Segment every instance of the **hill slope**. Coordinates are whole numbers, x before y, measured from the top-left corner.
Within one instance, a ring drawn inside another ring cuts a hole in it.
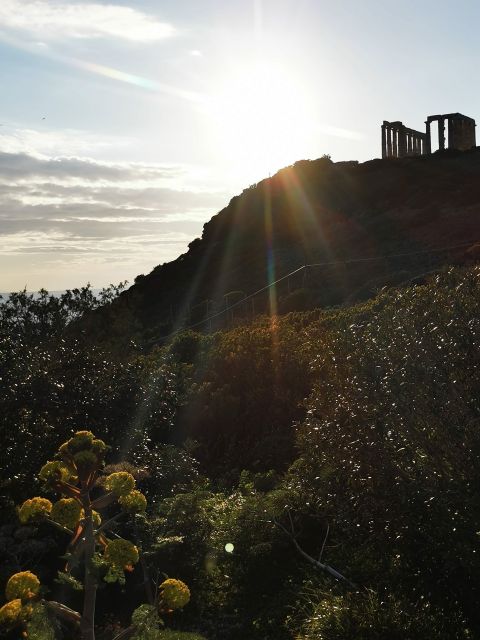
[[[444,264],[470,262],[476,255],[475,243],[480,240],[480,149],[469,152],[448,152],[427,157],[336,163],[325,157],[315,161],[302,161],[247,189],[204,225],[202,237],[193,241],[187,252],[174,261],[156,267],[149,275],[137,277],[133,286],[109,308],[94,312],[89,328],[104,326],[110,336],[125,337],[135,335],[151,345],[176,328],[202,322],[213,314],[220,314],[208,325],[223,326],[227,320],[268,310],[273,298],[267,292],[242,303],[244,297],[303,265],[322,264],[299,272],[278,284],[275,304],[279,311],[343,304],[368,297],[381,286],[400,283],[422,275]],[[225,314],[225,308],[239,300],[237,308]]]

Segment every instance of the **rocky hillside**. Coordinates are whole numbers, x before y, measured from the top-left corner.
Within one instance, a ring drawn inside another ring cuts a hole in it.
[[[243,191],[205,225],[201,237],[191,243],[187,252],[174,261],[157,266],[150,274],[138,276],[132,286],[111,307],[98,310],[88,320],[87,327],[107,337],[121,339],[134,337],[148,345],[154,345],[181,325],[214,328],[269,310],[272,304],[280,312],[322,306],[340,305],[368,297],[383,286],[419,279],[446,264],[464,264],[475,260],[480,246],[480,149],[469,152],[446,152],[428,157],[334,163],[326,157],[313,161],[302,161]],[[244,298],[304,265],[312,265],[281,281],[276,287],[252,297]]]

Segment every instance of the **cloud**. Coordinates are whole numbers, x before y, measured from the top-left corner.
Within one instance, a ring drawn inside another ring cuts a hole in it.
[[[55,157],[24,152],[10,153],[0,151],[0,290],[14,290],[27,285],[34,290],[44,286],[53,290],[84,284],[87,280],[100,287],[113,280],[132,280],[138,273],[147,272],[160,263],[174,258],[185,251],[189,242],[200,235],[202,225],[225,204],[226,193],[192,188],[180,184],[189,177],[184,167],[143,163],[115,163],[101,162],[88,157]]]
[[[109,4],[77,2],[73,3],[49,0],[0,0],[0,26],[16,30],[26,31],[38,38],[46,39],[89,38],[116,38],[140,42],[154,42],[171,36],[176,32],[172,25],[162,22],[131,7]]]
[[[169,232],[153,237],[149,235],[140,235],[124,237],[112,237],[106,238],[98,245],[100,238],[92,234],[88,237],[69,232],[51,231],[49,232],[32,230],[7,234],[0,233],[0,255],[51,253],[57,256],[61,254],[103,256],[108,259],[113,250],[121,251],[125,254],[126,250],[144,253],[151,251],[151,244],[158,249],[163,244],[184,246],[189,240],[188,234],[177,232]]]
[[[49,129],[39,130],[24,128],[18,128],[4,123],[0,131],[0,151],[7,153],[25,153],[35,156],[81,156],[90,155],[113,148],[117,151],[127,147],[135,140],[131,137],[123,136],[110,136],[77,129],[65,129],[53,130]]]
[[[53,157],[37,156],[26,153],[12,153],[0,151],[0,180],[29,180],[36,179],[49,180],[54,178],[58,181],[109,181],[114,182],[136,180],[150,180],[170,178],[179,171],[177,167],[171,167],[152,164],[130,163],[109,163],[97,161],[90,158],[72,157]]]

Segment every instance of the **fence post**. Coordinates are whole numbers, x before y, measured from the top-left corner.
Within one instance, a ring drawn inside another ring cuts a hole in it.
[[[307,265],[304,265],[303,270],[304,268],[303,279],[303,288],[306,288],[308,281],[308,269]]]

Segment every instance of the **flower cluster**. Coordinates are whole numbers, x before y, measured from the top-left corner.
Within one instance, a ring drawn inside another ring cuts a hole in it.
[[[175,579],[166,579],[160,586],[160,595],[159,593],[160,608],[163,609],[173,610],[182,608],[190,601],[190,591],[187,585],[182,581]]]
[[[6,587],[6,597],[9,601],[17,599],[26,600],[33,598],[38,595],[40,588],[40,582],[36,575],[29,571],[24,571],[12,575],[8,581]]]
[[[95,438],[92,432],[84,430],[85,431],[77,431],[72,438],[60,446],[59,451],[61,455],[70,455],[72,456],[81,451],[87,450],[91,449],[93,442]]]
[[[57,482],[70,482],[75,479],[75,475],[72,469],[68,467],[65,463],[59,460],[54,460],[46,463],[41,469],[38,475],[39,479],[46,485],[51,485]]]
[[[134,490],[136,484],[133,475],[124,471],[119,472],[115,472],[109,475],[105,480],[105,488],[118,496],[125,496]]]
[[[49,515],[52,509],[52,504],[50,500],[40,497],[35,497],[25,501],[18,510],[19,519],[22,524],[26,524],[28,522],[41,520]]]
[[[17,598],[8,602],[0,608],[0,625],[3,625],[7,627],[12,627],[16,625],[19,621],[22,611],[22,604],[21,599]]]
[[[7,603],[0,608],[0,626],[10,629],[20,624],[27,624],[31,618],[34,607],[32,600],[40,593],[40,582],[36,575],[29,571],[23,571],[15,574],[11,576],[6,585],[5,594]]]
[[[123,510],[127,512],[132,514],[137,513],[144,513],[147,506],[147,502],[146,498],[143,493],[137,490],[132,490],[127,494],[119,497],[118,501]]]
[[[78,431],[66,442],[59,447],[59,454],[63,461],[69,464],[73,464],[81,476],[86,475],[92,471],[102,463],[107,449],[106,444],[101,440],[95,438],[92,432],[88,431]]]
[[[82,516],[83,516],[83,510],[80,503],[75,498],[63,498],[54,503],[51,512],[51,519],[68,529],[74,529]]]
[[[130,568],[139,561],[139,555],[137,547],[134,544],[127,540],[121,539],[116,539],[109,542],[105,549],[104,558],[109,564],[114,565],[123,569]]]
[[[105,549],[103,560],[109,565],[108,573],[104,576],[104,581],[109,583],[118,582],[121,584],[125,584],[125,578],[124,571],[133,571],[133,565],[137,563],[139,559],[139,555],[137,547],[127,540],[121,539],[116,539],[108,543]]]

